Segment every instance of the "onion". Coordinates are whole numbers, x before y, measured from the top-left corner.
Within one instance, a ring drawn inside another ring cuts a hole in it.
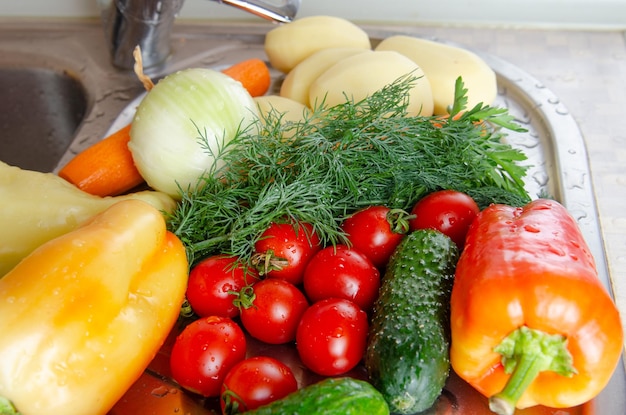
[[[181,189],[185,191],[192,190],[198,183],[201,176],[212,169],[221,167],[215,156],[240,130],[252,127],[258,118],[258,109],[249,93],[239,82],[216,70],[201,68],[191,68],[170,75],[162,79],[148,92],[139,105],[132,123],[129,146],[135,164],[148,185],[177,199],[181,197]],[[206,137],[206,143],[201,137]]]

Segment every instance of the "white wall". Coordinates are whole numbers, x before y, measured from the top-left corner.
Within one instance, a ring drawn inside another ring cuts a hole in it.
[[[611,28],[626,29],[626,0],[414,0],[303,0],[299,16],[322,14],[330,14],[365,23],[394,22],[406,24],[417,23],[456,24],[476,24],[498,26],[509,26],[513,25],[536,26],[598,28]],[[18,16],[89,17],[98,15],[97,0],[0,0],[0,16]],[[180,19],[207,19],[212,18],[255,19],[246,13],[208,0],[186,0],[180,15]]]

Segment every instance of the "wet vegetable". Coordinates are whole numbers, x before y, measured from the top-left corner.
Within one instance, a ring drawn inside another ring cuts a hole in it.
[[[451,361],[455,372],[490,399],[491,409],[500,414],[512,414],[514,409],[540,405],[559,408],[576,406],[593,398],[605,387],[617,365],[623,349],[623,333],[617,309],[597,275],[594,260],[574,219],[561,204],[552,200],[538,199],[521,208],[499,205],[490,206],[481,212],[470,227],[465,247],[457,266],[451,302],[451,322],[452,336]]]
[[[371,382],[381,392],[388,404],[392,413],[412,414],[429,409],[439,396],[449,375],[449,302],[455,265],[458,258],[458,249],[452,240],[438,231],[428,229],[415,231],[406,236],[393,254],[384,276],[379,297],[374,308],[365,358],[365,365]]]
[[[44,173],[22,169],[0,162],[0,205],[2,213],[0,220],[0,277],[6,273],[22,259],[43,243],[75,229],[94,216],[102,212],[117,202],[128,199],[137,199],[145,201],[159,210],[171,212],[175,206],[174,200],[164,193],[152,191],[144,191],[116,197],[98,197],[82,191],[53,173]]]
[[[338,414],[347,415],[389,415],[389,410],[387,404],[378,391],[370,383],[348,377],[340,377],[338,378],[329,378],[300,389],[284,398],[244,413],[248,415],[303,414],[310,415],[334,415]]]
[[[199,179],[205,172],[214,173],[221,165],[215,165],[215,159],[240,129],[250,128],[257,118],[257,107],[249,93],[240,83],[229,76],[218,71],[202,68],[191,68],[171,74],[159,81],[145,96],[138,107],[131,126],[129,147],[136,166],[141,175],[152,188],[165,192],[175,198],[180,198],[180,191],[196,187]]]
[[[160,212],[144,202],[131,200],[117,203],[81,227],[46,243],[34,251],[0,280],[0,328],[0,396],[10,400],[23,415],[62,414],[66,415],[105,414],[140,376],[160,348],[176,321],[183,301],[187,278],[187,263],[184,249],[179,240],[165,229],[165,222]]]

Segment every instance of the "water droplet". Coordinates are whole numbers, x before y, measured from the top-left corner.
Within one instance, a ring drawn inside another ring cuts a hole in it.
[[[563,250],[555,246],[549,246],[548,249],[548,251],[559,256],[565,256],[566,254]]]
[[[535,182],[540,186],[546,186],[549,180],[549,177],[546,172],[540,171],[539,171],[532,175]]]
[[[564,107],[561,106],[556,108],[556,113],[560,115],[568,115],[569,113],[569,111]]]
[[[152,295],[152,291],[148,289],[139,289],[135,292],[138,294],[139,294],[144,297],[151,297]]]
[[[151,391],[151,395],[158,397],[162,397],[166,396],[169,392],[169,389],[165,386],[163,385],[156,388],[155,388]]]

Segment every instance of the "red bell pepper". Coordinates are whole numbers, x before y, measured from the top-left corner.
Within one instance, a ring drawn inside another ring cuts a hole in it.
[[[464,250],[458,262],[451,300],[451,363],[456,373],[489,399],[491,410],[500,414],[512,414],[515,409],[539,405],[559,408],[576,406],[594,398],[607,384],[618,363],[625,343],[618,310],[606,289],[598,278],[594,260],[575,221],[563,206],[556,201],[540,199],[520,208],[494,204],[482,211],[470,227]]]

